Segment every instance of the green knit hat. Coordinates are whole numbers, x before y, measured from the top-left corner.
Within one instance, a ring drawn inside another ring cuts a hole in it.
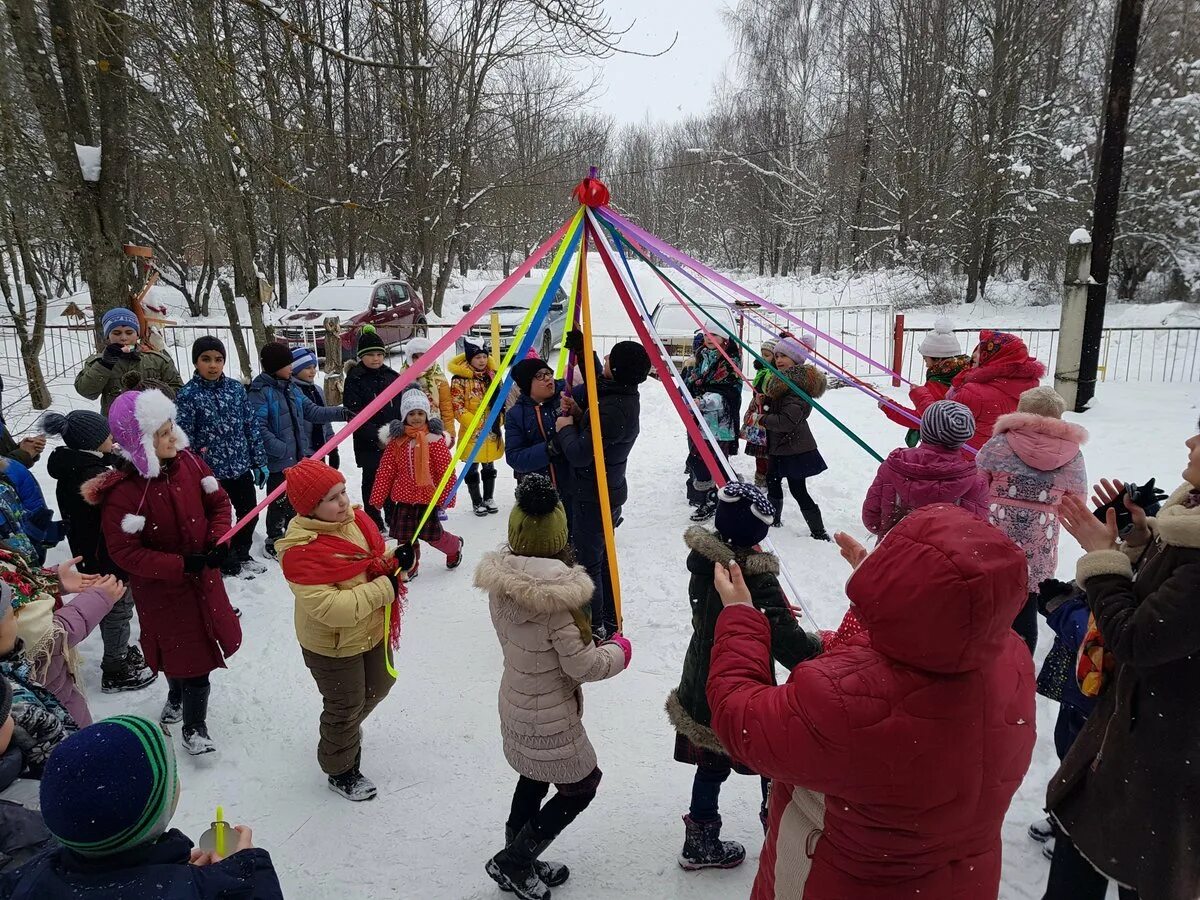
[[[568,534],[566,513],[553,484],[546,476],[532,473],[522,480],[516,491],[516,503],[510,515],[508,533],[509,546],[514,553],[521,556],[554,558],[558,556],[567,546]]]

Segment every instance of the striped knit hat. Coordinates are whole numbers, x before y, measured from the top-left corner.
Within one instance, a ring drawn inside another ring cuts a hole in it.
[[[948,400],[941,400],[930,405],[925,411],[921,419],[920,433],[922,441],[952,449],[959,449],[974,437],[976,426],[972,411],[963,404]]]
[[[140,716],[118,716],[90,725],[65,739],[48,759],[40,785],[41,811],[47,828],[62,845],[85,857],[104,857],[155,841],[164,834],[176,808],[179,790],[175,756],[171,742],[158,724]]]

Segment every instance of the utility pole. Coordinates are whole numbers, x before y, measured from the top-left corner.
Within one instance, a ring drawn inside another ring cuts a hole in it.
[[[1123,170],[1123,161],[1140,26],[1143,14],[1144,0],[1119,0],[1114,32],[1112,57],[1102,140],[1097,167],[1092,233],[1093,246],[1091,276],[1084,322],[1078,389],[1074,409],[1082,413],[1095,394],[1098,366]]]

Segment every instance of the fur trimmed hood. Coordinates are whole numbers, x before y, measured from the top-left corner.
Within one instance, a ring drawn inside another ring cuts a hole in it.
[[[713,728],[701,724],[687,712],[679,698],[678,689],[671,691],[665,704],[665,710],[672,726],[676,732],[686,738],[695,746],[719,754],[728,755],[728,751],[723,747]]]
[[[827,389],[828,383],[826,376],[814,366],[806,364],[783,373],[791,381],[811,398],[818,399],[824,395]],[[787,381],[771,373],[763,386],[763,392],[770,400],[776,400],[793,391]]]
[[[1026,413],[1018,412],[1002,416],[997,420],[994,432],[996,436],[1004,434],[1013,452],[1028,465],[1041,471],[1053,471],[1068,463],[1080,453],[1080,448],[1089,438],[1088,432],[1081,426],[1058,419]]]
[[[779,559],[772,553],[752,551],[747,553],[744,548],[734,549],[723,541],[717,533],[698,525],[688,527],[683,536],[684,542],[689,549],[698,553],[713,563],[728,563],[731,557],[737,559],[745,576],[764,575],[778,575],[780,571]]]
[[[96,476],[84,482],[80,489],[81,495],[86,503],[93,506],[101,506],[107,493],[118,484],[126,480],[130,476],[127,472],[120,469],[114,469]]]
[[[1184,502],[1194,489],[1191,484],[1186,483],[1175,491],[1159,512],[1157,517],[1150,519],[1151,527],[1163,542],[1173,546],[1200,550],[1200,507],[1184,506]]]
[[[512,603],[533,615],[547,615],[562,611],[571,612],[582,609],[589,605],[595,587],[583,566],[570,566],[557,559],[518,556],[510,552],[495,551],[484,554],[474,575],[474,586],[482,590],[508,598]]]

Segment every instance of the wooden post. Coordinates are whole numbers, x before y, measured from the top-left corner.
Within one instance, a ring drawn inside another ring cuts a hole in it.
[[[892,387],[901,387],[901,381],[899,377],[903,365],[904,349],[905,315],[899,313],[895,318],[894,333],[893,340],[894,344],[892,369],[897,374],[892,377]]]
[[[326,404],[332,406],[341,405],[343,393],[343,370],[340,322],[338,317],[327,317],[324,321],[324,329],[325,371],[326,375],[324,386]]]
[[[1064,280],[1064,294],[1060,324],[1059,344],[1055,368],[1055,389],[1065,400],[1069,409],[1077,410],[1079,398],[1079,385],[1090,277],[1092,243],[1088,232],[1081,228],[1072,234],[1068,246]]]

